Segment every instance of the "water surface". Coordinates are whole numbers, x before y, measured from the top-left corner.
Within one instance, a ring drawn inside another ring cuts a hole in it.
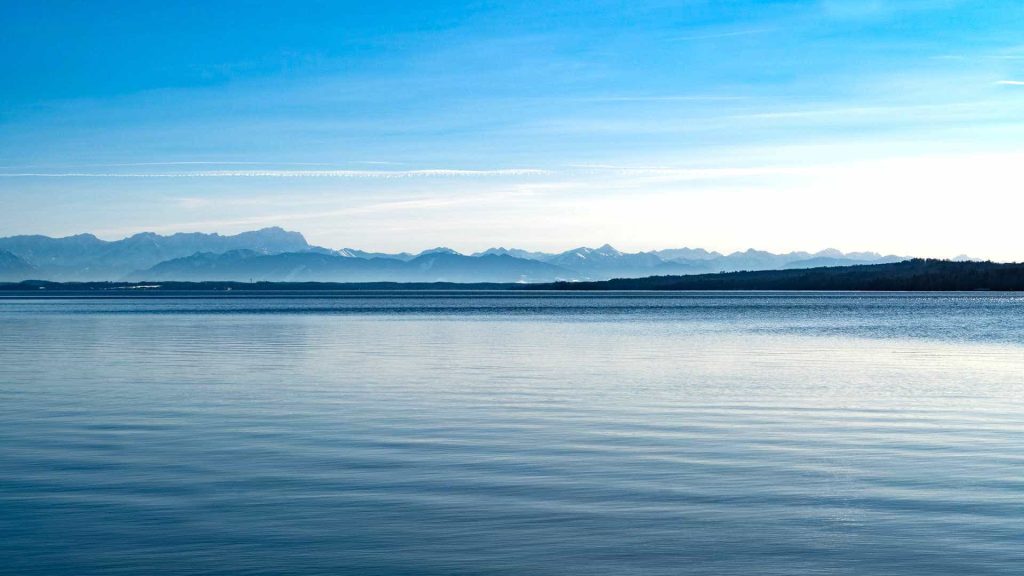
[[[888,574],[1021,574],[1024,549],[1024,297],[1004,294],[595,293],[486,293],[171,294],[109,297],[25,294],[0,298],[0,574]]]

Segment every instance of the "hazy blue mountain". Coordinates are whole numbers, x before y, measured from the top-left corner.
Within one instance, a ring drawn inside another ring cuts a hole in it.
[[[620,259],[624,255],[607,243],[599,248],[581,247],[569,250],[553,256],[548,261],[552,263],[557,263],[576,264],[586,261],[593,263],[610,262]]]
[[[420,252],[416,257],[423,256],[433,254],[446,254],[457,255],[461,256],[462,254],[450,248],[446,247],[435,247]]]
[[[385,258],[406,261],[411,260],[418,255],[406,252],[396,253],[371,252],[350,248],[344,248],[335,252],[343,256],[367,259],[374,258]]]
[[[166,260],[187,256],[200,252],[222,253],[234,250],[249,250],[266,254],[312,250],[326,250],[310,246],[300,233],[287,231],[275,227],[228,236],[199,233],[178,233],[167,236],[146,232],[115,241],[103,241],[90,234],[53,238],[43,236],[17,236],[0,239],[0,250],[6,250],[32,265],[47,278],[64,280],[115,279],[135,270],[147,268]]]
[[[784,268],[787,263],[812,258],[812,254],[805,252],[797,252],[785,254],[775,254],[770,252],[752,249],[741,252],[737,252],[712,260],[718,271],[765,270]]]
[[[493,247],[486,250],[472,254],[474,256],[497,255],[507,255],[519,258],[532,260],[547,261],[557,254],[511,248],[497,247]]]
[[[829,267],[859,265],[891,263],[899,262],[905,259],[895,256],[878,257],[870,260],[847,257],[816,256],[811,258],[789,262],[782,267],[782,269],[803,269],[823,267]]]
[[[415,254],[406,252],[396,253],[371,252],[350,248],[346,248],[336,251],[336,253],[343,256],[367,259],[374,258],[384,258],[404,261],[408,261],[420,256],[437,252],[444,253],[461,254],[454,250],[446,247],[437,247],[425,250]]]
[[[111,267],[134,269],[151,266],[161,261],[201,252],[225,252],[233,250],[250,250],[260,253],[269,254],[301,251],[311,249],[304,237],[300,233],[286,231],[280,228],[269,228],[256,231],[243,233],[233,236],[222,236],[218,234],[182,233],[165,236],[152,233],[140,233],[120,241],[111,242],[99,259]]]
[[[78,266],[95,259],[106,247],[108,243],[99,239],[91,234],[80,234],[61,238],[54,238],[38,235],[28,235],[0,238],[0,249],[10,253],[40,269],[60,268]]]
[[[655,255],[644,253],[630,254],[622,253],[610,245],[606,244],[597,248],[580,247],[558,254],[546,261],[551,264],[578,272],[589,278],[600,278],[604,277],[629,276],[640,273],[649,276],[649,271],[663,264],[662,260]]]
[[[18,281],[26,279],[32,276],[36,273],[36,269],[29,263],[10,252],[6,251],[0,251],[0,279],[7,281],[16,280]]]
[[[680,260],[686,261],[699,260],[709,260],[722,257],[721,253],[708,251],[703,249],[694,249],[685,247],[674,249],[664,249],[651,252],[663,260],[667,261]]]
[[[476,257],[437,251],[424,254],[407,263],[416,269],[420,281],[489,282],[537,282],[539,278],[550,278],[577,279],[580,277],[572,271],[548,263],[514,257],[506,254],[499,255],[493,254]]]
[[[683,274],[707,272],[711,269],[701,260],[681,260],[665,261],[654,252],[624,253],[607,244],[597,248],[581,247],[558,254],[546,260],[546,262],[577,272],[586,279],[605,279],[621,277],[638,277],[667,274]]]
[[[828,249],[813,253],[801,251],[779,254],[751,249],[746,251],[733,253],[710,261],[716,271],[722,272],[791,269],[802,269],[826,266],[841,266],[891,263],[905,260],[908,258],[892,255],[884,256],[871,252],[844,253],[834,249]]]
[[[985,260],[981,259],[972,257],[966,254],[961,254],[952,259],[952,261],[957,262],[982,262]]]
[[[714,264],[712,260],[700,259],[684,260],[686,259],[677,259],[666,262],[662,265],[652,270],[652,274],[656,275],[673,274],[700,274],[720,271]],[[636,274],[631,277],[638,277]]]
[[[201,253],[160,263],[149,269],[131,274],[132,279],[147,280],[234,280],[356,282],[381,281],[414,282],[536,282],[578,278],[573,273],[542,262],[520,259],[505,255],[493,255],[474,257],[443,251],[430,251],[407,261],[390,258],[363,258],[315,252],[286,253],[267,255],[248,250],[237,250],[221,254]]]

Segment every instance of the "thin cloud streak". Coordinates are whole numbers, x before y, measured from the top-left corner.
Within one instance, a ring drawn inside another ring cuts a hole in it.
[[[683,181],[694,180],[712,180],[766,175],[789,174],[807,169],[781,166],[715,167],[710,168],[650,167],[635,167],[604,165],[575,165],[563,170],[544,169],[457,170],[445,169],[398,171],[327,170],[317,171],[286,171],[264,170],[238,171],[204,171],[198,172],[130,174],[114,173],[0,173],[0,177],[13,178],[253,178],[327,178],[382,179],[493,177],[515,178],[520,177],[553,176],[573,177],[578,176],[609,175],[632,178],[657,177]]]
[[[391,171],[353,170],[225,170],[159,173],[100,173],[78,172],[48,173],[42,172],[0,173],[0,177],[13,178],[349,178],[382,179],[466,177],[501,177],[532,176],[550,174],[548,170],[524,168],[477,170],[451,169],[434,169]]]
[[[13,173],[0,173],[0,177],[15,178],[257,178],[321,178],[366,179],[461,178],[526,178],[545,176],[556,178],[560,186],[572,186],[587,182],[592,183],[595,178],[606,185],[610,183],[609,178],[623,178],[635,183],[648,178],[663,182],[710,181],[763,177],[806,175],[860,166],[865,161],[848,160],[844,162],[824,162],[793,164],[690,166],[638,166],[606,164],[573,164],[559,168],[544,169],[528,168],[481,170],[451,169],[431,169],[396,171],[372,170],[230,170],[165,173]],[[914,162],[920,160],[920,155],[891,159],[900,162]],[[1016,157],[1017,152],[1000,155],[981,155],[981,157],[1002,157],[1008,154]],[[935,157],[923,156],[929,161]],[[960,158],[973,157],[969,155]]]
[[[704,95],[699,94],[691,95],[673,95],[621,95],[599,96],[571,99],[576,101],[591,102],[697,102],[706,101],[710,102],[746,100],[750,97],[737,95],[716,95],[712,94]]]
[[[325,166],[329,165],[328,163],[316,162],[272,162],[250,161],[163,161],[159,162],[110,163],[106,164],[96,164],[90,165],[96,167],[142,166],[165,166],[188,165],[217,165],[221,166],[244,165],[260,165],[264,166],[268,165],[289,166]]]

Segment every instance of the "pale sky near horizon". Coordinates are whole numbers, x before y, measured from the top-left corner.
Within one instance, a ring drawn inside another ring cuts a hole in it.
[[[89,231],[110,240],[141,231],[237,232],[272,225],[300,231],[316,245],[395,251],[445,245],[468,252],[498,245],[551,251],[607,243],[628,251],[687,246],[719,250],[871,250],[889,254],[1024,261],[1019,229],[1024,146],[1024,3],[1017,0],[850,0],[615,2],[222,2],[0,2],[0,236],[35,233],[59,236]]]

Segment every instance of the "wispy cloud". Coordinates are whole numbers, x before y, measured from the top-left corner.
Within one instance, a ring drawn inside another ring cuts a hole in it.
[[[397,171],[332,170],[232,170],[154,173],[103,173],[81,172],[50,173],[42,172],[0,173],[0,177],[13,178],[231,178],[327,178],[381,179],[505,177],[509,178],[543,176],[580,177],[602,177],[649,178],[670,179],[682,181],[727,179],[763,175],[791,173],[793,168],[779,167],[685,168],[673,167],[637,167],[591,164],[582,164],[553,169],[535,169],[531,168],[484,170],[436,169]],[[190,206],[194,207],[197,203],[190,200]]]
[[[769,176],[794,175],[807,172],[820,166],[771,165],[692,167],[666,166],[634,166],[599,164],[575,164],[553,169],[508,169],[486,170],[433,169],[401,171],[320,170],[234,170],[156,173],[91,173],[79,172],[57,173],[0,173],[0,177],[15,178],[257,178],[328,178],[383,179],[504,177],[509,178],[528,178],[538,176],[551,176],[558,182],[547,182],[543,184],[572,187],[585,183],[592,184],[600,182],[608,186],[613,180],[637,183],[647,181],[670,182],[716,181]],[[208,206],[207,202],[200,198],[180,198],[179,206],[192,209]],[[238,205],[245,205],[250,201],[242,201]]]
[[[996,82],[997,85],[1010,86],[1024,86],[1024,80],[1001,80]]]
[[[549,174],[548,170],[528,168],[511,168],[486,170],[447,169],[395,170],[219,170],[153,173],[41,172],[22,172],[0,173],[0,177],[15,178],[352,178],[375,179],[432,178],[470,177],[506,177],[531,176]]]
[[[90,166],[97,167],[159,166],[177,166],[200,165],[234,166],[247,165],[260,165],[264,166],[268,165],[285,166],[326,166],[330,164],[319,162],[276,162],[244,161],[162,161],[158,162],[142,162],[120,163],[96,164]]]
[[[688,94],[674,95],[670,94],[668,95],[618,95],[596,96],[576,99],[576,100],[590,102],[676,102],[727,101],[744,100],[748,98],[747,96],[736,95]]]

